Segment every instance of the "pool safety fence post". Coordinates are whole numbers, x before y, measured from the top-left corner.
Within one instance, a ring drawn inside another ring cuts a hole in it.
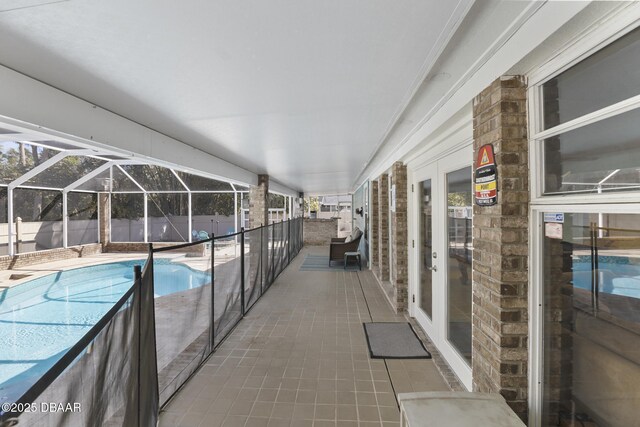
[[[275,247],[275,223],[272,223],[270,227],[271,227],[271,258],[270,267],[269,288],[273,282],[275,278],[275,254],[276,256]]]
[[[216,294],[215,288],[216,252],[215,238],[216,236],[212,231],[211,236],[211,335],[211,349],[212,353],[216,346]],[[210,221],[213,227],[213,220]]]
[[[137,375],[136,405],[137,419],[137,425],[141,426],[141,393],[141,377],[142,355],[142,308],[143,304],[142,293],[142,270],[140,265],[134,265],[134,286],[137,288],[134,292],[138,294],[137,315],[136,313],[137,321],[137,365],[136,369]]]
[[[246,312],[245,305],[245,247],[244,249],[245,241],[245,234],[244,227],[242,227],[240,237],[241,242],[240,243],[241,248],[240,253],[240,280],[241,290],[240,294],[241,300],[241,309],[242,317],[244,317]]]
[[[260,256],[260,295],[261,297],[264,291],[263,289],[264,279],[264,262],[263,258],[264,246],[264,241],[263,237],[264,233],[264,228],[262,222],[260,225],[260,244],[259,248]]]
[[[288,229],[287,236],[287,265],[289,265],[291,261],[291,222],[292,220],[290,219],[287,224]]]
[[[139,281],[140,300],[138,357],[139,355],[138,379],[139,426],[150,425],[156,425],[159,419],[160,399],[158,373],[155,307],[154,260],[152,248],[150,247],[147,263],[141,271]]]

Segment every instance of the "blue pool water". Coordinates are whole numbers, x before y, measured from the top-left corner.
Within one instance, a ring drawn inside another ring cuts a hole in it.
[[[133,285],[133,265],[144,265],[145,260],[134,260],[79,268],[60,272],[29,281],[9,289],[0,290],[0,403],[15,401],[101,318],[122,296]],[[163,259],[155,259],[154,264],[155,296],[157,297],[205,285],[210,282],[209,274]]]
[[[600,273],[600,292],[609,294],[629,297],[634,298],[640,298],[640,265],[633,260],[627,257],[607,256],[600,256],[598,259],[598,266]],[[586,290],[591,291],[591,256],[580,256],[573,259],[573,282],[574,286]]]

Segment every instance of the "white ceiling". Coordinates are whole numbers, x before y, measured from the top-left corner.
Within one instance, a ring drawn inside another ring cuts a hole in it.
[[[0,4],[0,63],[256,173],[266,173],[289,187],[311,193],[342,193],[350,190],[367,160],[371,158],[467,11],[472,0],[306,0],[190,1],[150,0],[3,0]]]

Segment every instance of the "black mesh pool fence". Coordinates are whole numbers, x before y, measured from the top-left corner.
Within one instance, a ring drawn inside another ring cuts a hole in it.
[[[134,283],[110,310],[26,392],[6,411],[0,412],[0,426],[124,426],[151,426],[157,423],[159,408],[155,362],[155,339],[153,331],[153,292],[152,265],[148,261],[143,272],[137,267]]]
[[[225,236],[213,236],[205,240],[172,246],[154,247],[150,243],[148,258],[143,269],[136,267],[134,283],[113,307],[43,376],[8,410],[0,411],[0,427],[44,425],[49,426],[156,426],[159,416],[159,411],[217,348],[302,248],[302,217]],[[43,405],[55,403],[77,405],[78,411],[43,412]]]

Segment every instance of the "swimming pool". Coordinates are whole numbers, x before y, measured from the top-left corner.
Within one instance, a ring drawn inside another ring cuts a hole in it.
[[[640,264],[637,259],[631,259],[628,257],[606,256],[598,256],[598,266],[600,274],[600,281],[599,292],[633,298],[640,298]],[[591,265],[591,256],[578,256],[573,258],[573,282],[574,286],[590,292],[592,288]]]
[[[133,284],[133,265],[144,265],[146,260],[133,260],[85,267],[63,271],[32,280],[0,292],[0,402],[14,402],[36,381],[108,311]],[[155,296],[160,297],[210,283],[210,274],[166,259],[154,259]]]

